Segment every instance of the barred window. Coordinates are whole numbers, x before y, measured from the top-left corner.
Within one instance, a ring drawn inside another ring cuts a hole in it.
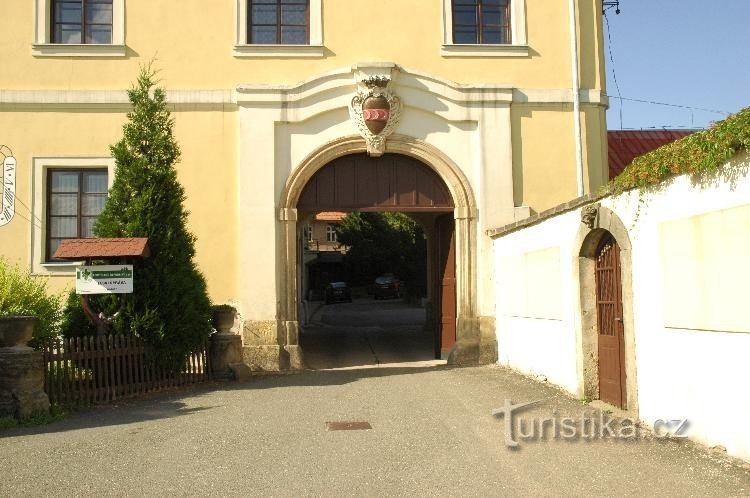
[[[453,0],[452,7],[453,33],[453,44],[512,44],[510,0]]]
[[[48,181],[46,245],[47,250],[46,260],[50,261],[62,240],[74,238],[87,238],[94,237],[93,228],[96,221],[103,209],[108,195],[108,173],[106,169],[49,169],[48,174]]]
[[[310,21],[309,0],[249,0],[248,9],[248,44],[304,45],[309,43]]]

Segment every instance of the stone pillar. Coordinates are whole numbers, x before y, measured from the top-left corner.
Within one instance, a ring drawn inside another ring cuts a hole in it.
[[[293,370],[299,370],[304,368],[304,362],[299,339],[298,302],[301,298],[298,287],[298,268],[301,242],[297,228],[298,213],[296,209],[281,209],[280,218],[286,251],[284,259],[283,270],[287,276],[286,287],[283,291],[282,302],[279,315],[280,319],[279,327],[282,333],[280,342],[283,346],[286,353],[288,362],[286,367]]]
[[[480,364],[480,325],[476,310],[477,297],[476,272],[476,219],[474,211],[466,207],[456,207],[455,212],[455,222],[457,313],[456,342],[448,357],[448,364],[459,366],[473,366]]]
[[[31,338],[36,319],[32,317],[1,317],[0,322],[0,417],[12,416],[21,419],[49,412],[50,403],[47,395],[44,391],[44,367],[42,353],[34,350],[26,345]]]
[[[242,339],[240,335],[229,333],[216,333],[211,336],[211,368],[215,379],[231,380],[235,377],[234,370],[238,364],[242,364]]]
[[[299,343],[299,325],[298,321],[288,321],[284,323],[285,331],[286,329],[287,343],[285,347],[289,360],[289,368],[293,370],[303,370],[305,367],[302,349]]]
[[[298,338],[297,281],[297,209],[282,208],[279,212],[280,243],[278,256],[280,280],[283,285],[278,291],[279,297],[277,304],[277,317],[275,321],[268,320],[262,321],[256,320],[244,322],[242,360],[250,371],[267,372],[276,372],[301,368],[302,364],[302,356]]]

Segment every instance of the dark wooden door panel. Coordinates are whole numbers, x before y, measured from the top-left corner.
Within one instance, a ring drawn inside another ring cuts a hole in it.
[[[356,198],[364,205],[377,205],[380,195],[378,171],[377,168],[369,167],[367,164],[357,163],[356,168],[356,183],[357,193]],[[387,188],[388,183],[387,178],[383,183],[386,190],[385,197],[388,197]]]
[[[369,210],[413,212],[427,211],[438,212],[451,212],[453,208],[451,197],[443,181],[432,169],[413,158],[389,153],[376,159],[363,154],[355,154],[336,159],[324,167],[313,176],[304,189],[298,203],[298,208],[309,211],[338,211]]]
[[[596,269],[596,291],[597,311],[599,396],[602,400],[622,408],[626,408],[627,400],[625,384],[624,341],[620,249],[613,237],[609,234],[604,237],[597,252]]]
[[[397,201],[399,205],[411,205],[415,206],[419,205],[418,198],[418,193],[421,187],[417,180],[418,172],[422,168],[402,167],[396,164],[397,180],[397,188],[398,196]],[[431,205],[431,199],[426,199],[425,206]]]
[[[395,188],[393,185],[393,168],[391,162],[379,161],[373,165],[377,176],[377,189],[375,193],[375,199],[371,206],[380,206],[395,205]],[[372,190],[373,186],[364,184],[361,186],[365,189]],[[365,163],[362,167],[363,169],[370,168],[369,163]]]
[[[457,309],[456,305],[455,232],[455,223],[452,216],[444,216],[439,218],[437,227],[438,237],[438,255],[440,319],[439,326],[439,339],[440,355],[443,356],[448,354],[456,342],[456,317]]]
[[[335,183],[335,189],[334,196],[335,200],[343,206],[350,206],[356,204],[357,190],[356,164],[354,160],[350,158],[343,158],[343,162],[342,167],[334,169]]]

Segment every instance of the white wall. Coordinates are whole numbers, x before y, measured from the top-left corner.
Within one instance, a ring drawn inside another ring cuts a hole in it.
[[[733,171],[744,173],[732,182],[718,181],[706,186],[694,186],[688,177],[678,178],[659,193],[646,195],[639,212],[639,192],[601,200],[600,204],[615,213],[626,227],[631,244],[635,363],[639,418],[648,425],[659,419],[689,419],[690,436],[708,445],[724,445],[730,454],[750,460],[750,433],[745,422],[750,416],[750,213],[750,155],[743,154],[732,159]],[[579,208],[495,239],[497,313],[499,361],[529,374],[540,375],[580,397],[583,392],[581,348],[580,291],[576,261],[580,248],[575,246],[580,231],[585,231]],[[559,249],[559,272],[547,261],[543,276],[518,263],[542,249],[548,250]],[[526,280],[521,290],[548,282],[547,290],[537,296],[545,302],[518,311],[517,281]],[[563,303],[560,316],[552,318],[542,316],[555,299]]]
[[[580,218],[574,213],[568,213],[547,221],[541,226],[515,232],[495,241],[496,303],[496,324],[499,358],[499,362],[511,366],[531,375],[540,375],[572,392],[577,393],[576,345],[573,302],[574,284],[571,253]]]

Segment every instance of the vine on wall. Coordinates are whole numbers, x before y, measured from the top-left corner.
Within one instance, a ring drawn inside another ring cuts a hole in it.
[[[678,175],[688,174],[699,179],[706,178],[718,172],[727,161],[740,151],[750,149],[750,106],[716,123],[707,130],[690,135],[637,158],[606,186],[606,191],[615,195],[636,188],[642,191],[656,188],[667,180]]]

